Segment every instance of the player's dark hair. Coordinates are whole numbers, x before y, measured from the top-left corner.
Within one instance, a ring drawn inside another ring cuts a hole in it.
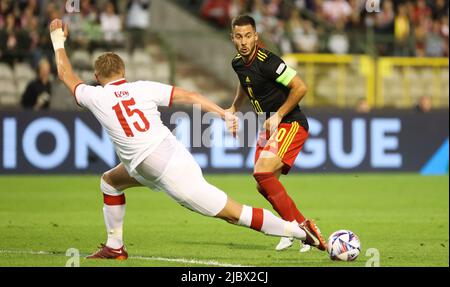
[[[251,25],[255,31],[256,29],[256,25],[255,21],[251,16],[245,15],[241,15],[236,17],[232,20],[231,26],[232,30],[233,30],[235,26],[242,26]]]

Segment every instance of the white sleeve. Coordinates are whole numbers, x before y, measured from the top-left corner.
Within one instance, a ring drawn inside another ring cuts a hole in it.
[[[140,81],[139,83],[144,89],[144,93],[149,97],[159,106],[163,106],[167,107],[171,106],[174,88],[173,86],[157,82],[149,81]]]
[[[76,85],[74,92],[77,104],[83,107],[89,108],[94,100],[97,89],[96,87],[87,85],[83,83]]]

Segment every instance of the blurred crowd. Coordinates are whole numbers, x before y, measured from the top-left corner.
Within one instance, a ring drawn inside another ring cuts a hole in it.
[[[368,52],[368,43],[371,43],[377,54],[382,55],[440,57],[449,55],[448,37],[449,33],[449,0],[383,0],[378,1],[370,0],[371,3],[380,3],[378,7],[372,5],[373,11],[367,11],[366,6],[368,0],[176,0],[191,7],[205,19],[224,29],[228,29],[231,19],[240,14],[250,14],[257,22],[257,28],[267,43],[273,43],[281,53],[298,52],[312,53],[321,52],[340,54]],[[29,60],[36,68],[42,56],[51,56],[51,45],[46,27],[51,19],[61,17],[71,25],[71,47],[82,47],[92,50],[99,47],[112,48],[127,46],[131,51],[137,46],[142,46],[145,39],[141,33],[149,27],[150,0],[97,0],[62,1],[54,0],[0,0],[0,61],[11,63],[18,61]],[[79,13],[66,13],[66,2],[79,3]],[[133,41],[124,41],[125,37],[131,37]]]
[[[198,7],[201,17],[227,30],[231,19],[237,15],[245,13],[254,17],[257,23],[257,30],[266,38],[266,42],[274,43],[281,53],[298,52],[312,53],[323,52],[339,54],[368,52],[367,47],[370,40],[377,55],[415,56],[440,57],[449,55],[448,39],[449,31],[449,0],[406,0],[394,1],[390,0],[372,1],[368,4],[373,9],[366,10],[367,0],[209,0],[179,0],[186,4]],[[378,8],[376,2],[380,3]]]
[[[372,6],[372,12],[367,11],[366,0],[172,0],[189,8],[196,14],[228,33],[231,19],[240,14],[249,14],[255,18],[263,43],[283,54],[292,52],[345,54],[350,53],[372,53],[383,56],[387,55],[421,57],[449,57],[448,36],[449,0],[390,0],[370,1],[373,3],[380,2],[380,7]],[[135,49],[145,47],[150,23],[151,0],[0,0],[0,86],[2,86],[0,105],[8,102],[6,95],[10,94],[12,104],[15,94],[20,94],[22,108],[43,109],[47,108],[52,89],[51,80],[56,71],[52,47],[47,26],[52,19],[61,18],[70,26],[69,51],[87,51],[91,56],[95,50],[125,49],[131,54]],[[366,110],[367,103],[363,101],[358,105],[362,111]],[[68,13],[67,8],[78,13]]]
[[[130,53],[136,48],[144,47],[147,38],[145,34],[150,24],[150,0],[129,0],[125,1],[113,0],[77,0],[73,1],[51,0],[0,0],[0,65],[6,64],[15,70],[15,66],[19,66],[23,63],[29,64],[36,73],[36,80],[29,82],[21,98],[21,103],[24,108],[42,109],[48,107],[48,95],[51,89],[49,78],[49,74],[55,74],[54,56],[48,28],[50,21],[56,18],[62,18],[64,22],[68,23],[70,28],[70,50],[86,50],[91,52],[95,49],[107,49],[120,48],[127,49]],[[72,9],[72,13],[67,13],[68,9]]]
[[[142,37],[142,33],[149,27],[149,14],[150,0],[130,0],[126,1],[110,0],[104,0],[94,1],[90,0],[70,1],[46,0],[0,0],[0,61],[12,64],[16,61],[29,60],[35,68],[43,56],[50,58],[52,54],[51,44],[47,28],[50,21],[56,18],[61,18],[70,25],[71,40],[71,47],[77,48],[81,47],[92,50],[97,47],[121,47],[130,43],[132,49],[143,44],[142,41],[147,37]],[[80,13],[66,13],[66,3],[71,4],[71,8]],[[124,30],[132,37],[134,41],[124,41]]]

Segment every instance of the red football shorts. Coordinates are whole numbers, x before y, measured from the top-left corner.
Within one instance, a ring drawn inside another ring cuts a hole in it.
[[[268,136],[265,131],[260,133],[258,137],[254,162],[256,163],[260,156],[262,151],[268,151],[278,156],[284,164],[282,171],[283,174],[287,174],[293,165],[305,142],[308,137],[308,133],[304,127],[297,122],[293,122],[291,123],[281,123],[278,127],[277,131],[267,140]]]

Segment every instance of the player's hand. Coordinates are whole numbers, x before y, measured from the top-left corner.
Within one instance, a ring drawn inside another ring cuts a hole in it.
[[[264,122],[264,127],[266,131],[266,133],[269,132],[271,136],[274,132],[275,132],[281,122],[282,118],[277,112]]]
[[[69,33],[67,24],[63,24],[62,20],[58,19],[54,19],[49,25],[50,35],[53,47],[55,52],[60,49],[64,49],[64,43]]]
[[[49,28],[51,33],[52,32],[60,28],[63,29],[65,39],[66,38],[67,38],[69,34],[68,25],[67,23],[63,23],[61,19],[55,19],[50,23]]]
[[[224,118],[226,125],[227,128],[234,137],[236,137],[238,128],[239,126],[239,120],[237,116],[235,115],[234,114],[234,110],[230,108],[230,109],[225,110],[225,114]]]

